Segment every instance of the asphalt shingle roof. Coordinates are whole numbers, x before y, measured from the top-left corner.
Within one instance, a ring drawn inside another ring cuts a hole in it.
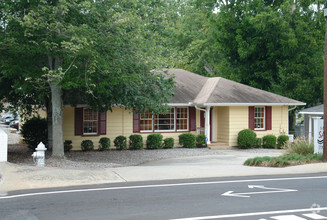
[[[272,105],[305,105],[305,103],[255,88],[239,83],[220,77],[206,77],[181,69],[169,69],[168,74],[175,74],[175,81],[178,86],[175,90],[175,96],[171,99],[170,104],[175,104],[179,103],[188,104],[190,103],[200,105],[220,106],[239,105],[263,105],[267,104]]]

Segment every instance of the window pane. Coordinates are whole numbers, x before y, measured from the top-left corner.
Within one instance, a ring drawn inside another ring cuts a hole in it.
[[[83,120],[83,128],[84,134],[97,134],[98,130],[98,112],[90,109],[84,109]]]
[[[176,124],[177,130],[188,130],[188,108],[186,107],[182,107],[184,108],[176,108],[177,116],[176,120]]]
[[[255,129],[265,129],[265,108],[263,107],[255,107],[254,122],[255,120]]]
[[[167,131],[176,129],[174,128],[175,112],[173,107],[168,114],[159,114],[154,122],[155,130],[160,131]]]

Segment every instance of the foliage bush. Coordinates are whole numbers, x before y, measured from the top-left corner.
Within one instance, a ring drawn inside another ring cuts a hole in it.
[[[251,148],[255,146],[257,141],[256,137],[256,133],[253,130],[249,129],[243,129],[245,130],[241,130],[238,134],[237,143],[238,143],[238,147],[242,149],[246,149]]]
[[[124,136],[117,136],[114,140],[114,146],[119,150],[125,150],[127,147],[127,138]]]
[[[198,134],[196,137],[196,147],[199,148],[203,148],[207,147],[206,136],[203,134]]]
[[[164,141],[163,146],[163,148],[168,149],[169,148],[173,148],[174,146],[174,138],[166,138],[162,141]]]
[[[302,155],[313,154],[314,152],[314,145],[312,142],[310,143],[307,141],[305,137],[299,137],[301,138],[296,138],[293,143],[288,142],[286,146],[286,150],[287,154],[297,154]]]
[[[82,151],[89,151],[94,150],[94,145],[92,141],[90,140],[83,140],[81,144],[81,147]]]
[[[72,149],[73,145],[72,147],[72,141],[70,140],[65,140],[64,143],[64,152],[68,152]]]
[[[101,139],[100,137],[99,144],[100,144],[98,150],[102,151],[107,150],[111,149],[110,148],[110,139],[106,137],[102,137]]]
[[[276,148],[276,143],[277,139],[275,135],[267,135],[262,138],[263,144],[263,148]]]
[[[23,137],[25,142],[30,149],[34,150],[40,142],[41,142],[47,146],[48,144],[48,138],[47,123],[46,119],[38,117],[34,117],[24,122],[21,128],[21,133]]]
[[[129,140],[129,149],[133,150],[142,149],[143,147],[143,137],[141,135],[137,134],[133,135],[130,135]]]
[[[262,138],[256,138],[256,143],[255,147],[257,148],[261,148],[262,146]]]
[[[179,144],[183,146],[185,148],[194,148],[196,143],[195,144],[196,140],[196,136],[194,134],[190,133],[184,133],[180,135],[179,136]]]
[[[146,144],[146,148],[149,149],[158,149],[162,148],[162,146],[163,136],[160,134],[151,134],[147,136]]]
[[[285,147],[286,144],[289,139],[289,136],[287,135],[280,135],[279,137],[278,135],[277,142],[277,148],[281,149],[281,148]]]

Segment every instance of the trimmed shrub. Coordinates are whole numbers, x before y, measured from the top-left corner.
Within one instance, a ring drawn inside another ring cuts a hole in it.
[[[48,141],[47,120],[43,118],[38,117],[34,117],[24,122],[21,128],[21,133],[23,137],[25,142],[30,149],[34,150],[40,142],[41,142],[47,146],[48,142]]]
[[[98,150],[100,151],[109,150],[110,148],[110,139],[106,137],[102,137],[101,139],[100,137],[99,144],[100,144]]]
[[[196,137],[196,147],[199,148],[203,148],[207,147],[206,136],[203,134],[198,134]]]
[[[72,147],[72,141],[70,140],[65,140],[64,143],[64,152],[68,152],[72,149],[73,145]]]
[[[114,146],[119,150],[125,150],[127,147],[127,138],[124,136],[117,136],[114,141]]]
[[[245,130],[241,130],[238,134],[237,143],[238,143],[238,147],[242,149],[246,149],[251,148],[255,146],[257,142],[256,134],[253,130],[249,129],[243,129]]]
[[[169,148],[173,148],[174,146],[174,138],[166,138],[162,141],[164,141],[163,146],[163,148],[168,149]]]
[[[149,149],[158,149],[162,148],[163,143],[162,145],[163,136],[160,134],[151,134],[147,136],[146,144],[146,148]]]
[[[179,135],[179,144],[183,146],[185,148],[194,148],[196,144],[195,141],[196,143],[196,136],[194,134],[190,133],[186,133]]]
[[[137,134],[133,135],[130,135],[129,138],[129,149],[133,150],[142,149],[143,145],[143,137],[141,135]]]
[[[263,148],[276,148],[276,139],[277,139],[275,135],[267,135],[265,136],[264,136],[262,140],[263,140]]]
[[[280,135],[279,137],[278,135],[277,142],[277,148],[280,149],[284,147],[285,147],[286,144],[289,139],[289,136],[285,135]]]
[[[92,141],[90,140],[83,140],[81,144],[81,147],[82,151],[89,151],[94,150],[94,145]]]
[[[260,138],[256,138],[256,143],[255,147],[257,148],[261,148],[262,146],[262,139]]]

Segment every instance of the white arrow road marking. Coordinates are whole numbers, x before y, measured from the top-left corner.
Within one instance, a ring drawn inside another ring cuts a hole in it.
[[[274,188],[266,187],[262,185],[248,185],[248,188],[252,189],[255,188],[268,190],[272,190],[270,191],[266,191],[252,192],[238,193],[234,193],[234,191],[228,191],[222,194],[222,196],[227,196],[240,197],[247,198],[251,196],[249,195],[259,194],[276,193],[293,192],[297,191],[299,190],[292,189],[288,189]]]
[[[272,219],[281,220],[306,220],[305,218],[299,217],[295,215],[280,215],[282,216],[277,216],[271,217]]]

